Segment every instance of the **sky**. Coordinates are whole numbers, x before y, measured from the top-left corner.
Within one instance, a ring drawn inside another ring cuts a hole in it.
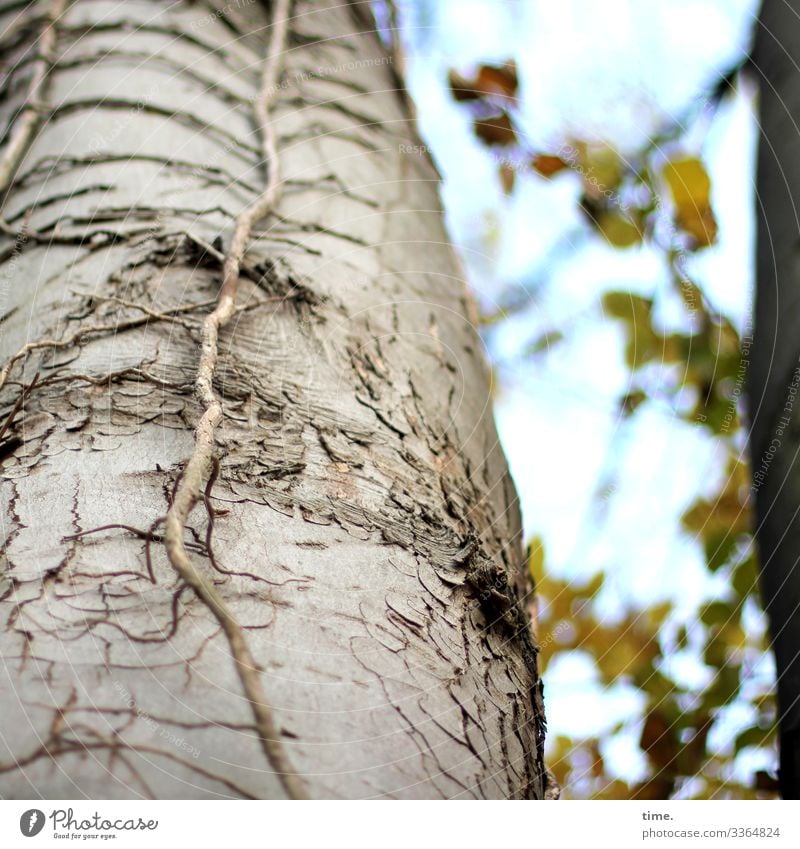
[[[495,406],[499,431],[520,496],[526,535],[544,538],[548,570],[577,580],[604,568],[608,575],[601,606],[609,619],[620,615],[628,602],[669,599],[677,604],[676,617],[692,615],[700,599],[711,598],[722,589],[707,576],[701,544],[680,530],[679,516],[701,494],[711,494],[723,475],[720,447],[700,429],[682,422],[666,404],[647,403],[635,416],[621,420],[617,402],[631,379],[624,360],[623,324],[603,315],[599,300],[604,291],[627,288],[647,296],[668,287],[664,253],[648,245],[622,251],[589,236],[579,210],[580,179],[573,173],[546,180],[534,174],[518,178],[512,196],[504,196],[491,153],[474,138],[466,110],[452,100],[446,81],[450,67],[467,72],[479,62],[518,61],[525,136],[529,148],[554,152],[569,138],[595,139],[615,146],[623,155],[636,150],[659,129],[687,114],[703,116],[703,91],[747,53],[758,3],[752,0],[603,0],[407,0],[401,4],[407,83],[417,105],[420,128],[443,176],[442,195],[451,236],[460,248],[469,280],[482,309],[491,313],[513,293],[525,295],[527,306],[493,330],[487,340],[501,384]],[[754,91],[745,84],[711,116],[706,132],[686,138],[687,152],[701,154],[712,178],[712,204],[719,223],[719,242],[690,259],[687,272],[700,282],[713,303],[741,329],[750,327],[754,242],[754,167],[757,132]],[[546,680],[550,734],[585,732],[587,695],[599,730],[629,720],[627,731],[608,740],[603,754],[614,772],[635,779],[645,767],[633,733],[642,699],[632,687],[601,688],[589,660],[577,654],[549,667]],[[527,344],[553,328],[568,328],[566,340],[533,359],[522,354]],[[690,681],[703,674],[698,662],[676,659],[676,669]],[[665,302],[663,320],[680,322],[680,309]],[[731,710],[728,736],[748,719]]]

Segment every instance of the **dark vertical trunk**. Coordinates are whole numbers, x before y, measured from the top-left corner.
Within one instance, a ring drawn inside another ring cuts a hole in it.
[[[780,785],[783,798],[800,799],[800,69],[800,2],[796,0],[766,0],[758,27],[753,62],[761,83],[761,113],[762,135],[758,160],[757,195],[758,238],[755,328],[750,375],[751,446],[757,523],[756,533],[761,561],[761,587],[769,621],[777,668],[780,735]]]

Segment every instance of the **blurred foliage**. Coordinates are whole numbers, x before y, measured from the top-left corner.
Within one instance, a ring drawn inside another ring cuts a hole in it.
[[[701,606],[690,621],[677,624],[670,603],[632,609],[609,624],[596,600],[605,578],[601,573],[584,585],[555,577],[546,570],[542,540],[530,544],[530,568],[537,595],[536,626],[544,667],[569,652],[589,654],[604,688],[623,683],[634,686],[645,698],[644,714],[638,718],[638,744],[647,761],[647,778],[632,784],[608,774],[603,755],[604,739],[557,737],[548,760],[567,797],[664,799],[674,797],[754,798],[775,795],[775,779],[761,771],[743,783],[734,778],[733,759],[746,749],[775,749],[773,693],[763,691],[750,679],[753,666],[767,649],[760,635],[747,634],[741,617],[746,604],[759,604],[752,527],[749,467],[744,452],[741,402],[749,343],[744,346],[736,327],[711,305],[701,287],[685,275],[685,258],[714,244],[717,236],[710,178],[700,155],[682,150],[680,121],[633,156],[623,157],[611,146],[571,138],[557,150],[529,150],[518,124],[518,77],[512,62],[499,66],[482,65],[471,77],[452,71],[449,80],[453,95],[470,113],[476,136],[496,151],[502,187],[509,194],[520,172],[554,181],[569,173],[581,179],[581,208],[593,232],[621,251],[646,242],[664,252],[672,283],[684,306],[686,329],[678,333],[659,326],[654,300],[628,291],[607,291],[602,304],[605,315],[623,324],[627,335],[626,358],[633,386],[619,401],[619,415],[630,417],[655,396],[668,402],[679,418],[707,431],[727,453],[727,473],[718,492],[693,504],[682,517],[683,530],[703,545],[708,571],[726,577],[726,593]],[[730,750],[713,751],[708,742],[724,708],[735,700],[750,707],[756,722],[739,733]],[[669,675],[669,658],[691,650],[707,668],[706,685],[689,688]],[[549,348],[564,337],[564,328],[554,328],[529,346],[528,355]],[[729,87],[719,86],[709,102],[716,105]]]

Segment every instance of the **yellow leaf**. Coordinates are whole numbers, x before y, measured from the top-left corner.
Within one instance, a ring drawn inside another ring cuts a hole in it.
[[[649,324],[653,304],[652,300],[643,297],[635,293],[623,291],[608,291],[602,297],[602,309],[611,316],[628,322]]]
[[[717,227],[710,200],[711,181],[702,162],[694,157],[687,157],[669,162],[663,170],[663,177],[669,188],[675,208],[675,221],[677,226],[693,237],[699,248],[707,246],[716,241]]]
[[[576,169],[583,177],[584,189],[586,196],[595,200],[612,196],[617,190],[625,169],[624,164],[617,151],[612,147],[605,145],[589,145],[580,142],[575,145],[579,163]]]
[[[528,549],[528,563],[529,573],[535,587],[543,580],[545,554],[544,553],[544,543],[541,537],[535,535],[529,544]]]
[[[672,161],[665,166],[663,175],[670,189],[674,203],[679,207],[690,206],[704,207],[709,205],[711,183],[703,165],[698,159],[692,157]]]

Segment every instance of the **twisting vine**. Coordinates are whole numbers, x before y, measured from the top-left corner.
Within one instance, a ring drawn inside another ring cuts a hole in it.
[[[291,799],[308,799],[303,782],[291,768],[261,682],[259,669],[251,653],[242,628],[213,584],[200,573],[190,559],[184,540],[184,533],[189,514],[203,496],[206,481],[214,468],[214,447],[216,431],[223,417],[222,403],[212,388],[218,357],[218,334],[236,312],[236,299],[243,256],[249,243],[253,226],[273,211],[280,194],[280,176],[274,129],[271,124],[269,111],[278,89],[276,84],[287,35],[291,0],[276,0],[267,55],[265,59],[259,93],[254,105],[256,121],[261,135],[263,156],[267,173],[266,187],[260,197],[237,217],[230,247],[225,257],[222,283],[215,308],[204,320],[201,351],[195,389],[203,411],[196,428],[194,449],[185,466],[165,521],[164,536],[166,550],[171,565],[183,580],[207,606],[223,629],[243,688],[252,710],[264,754]]]

